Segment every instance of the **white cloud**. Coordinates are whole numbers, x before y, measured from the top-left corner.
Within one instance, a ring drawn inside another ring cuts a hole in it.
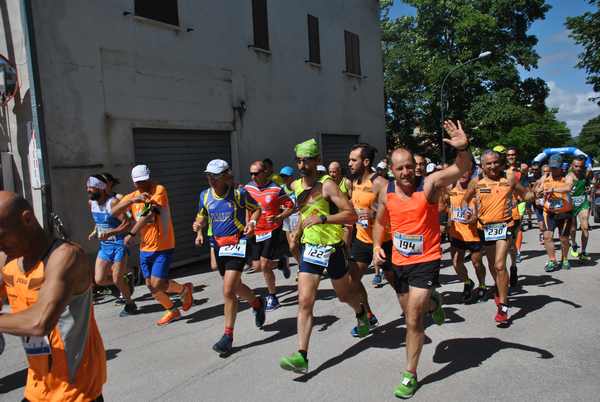
[[[573,136],[578,136],[583,125],[590,119],[600,115],[600,106],[588,99],[600,95],[592,91],[586,92],[571,92],[558,87],[554,81],[549,81],[548,85],[550,89],[550,94],[546,101],[547,106],[560,109],[557,116],[559,120],[565,121]]]

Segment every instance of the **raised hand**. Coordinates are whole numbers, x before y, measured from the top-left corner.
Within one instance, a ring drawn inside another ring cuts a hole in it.
[[[444,129],[448,134],[450,138],[444,138],[443,141],[447,144],[458,150],[463,150],[468,146],[469,142],[467,136],[463,130],[461,123],[457,120],[456,124],[450,120],[446,120],[444,123]]]

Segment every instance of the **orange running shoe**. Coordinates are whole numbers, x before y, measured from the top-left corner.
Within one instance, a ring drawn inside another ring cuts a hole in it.
[[[185,283],[183,286],[183,290],[180,296],[182,303],[182,308],[184,312],[189,310],[191,307],[193,303],[193,287],[192,283]]]
[[[161,319],[155,323],[159,326],[163,326],[171,323],[181,318],[181,314],[178,309],[174,310],[170,310],[165,313]]]

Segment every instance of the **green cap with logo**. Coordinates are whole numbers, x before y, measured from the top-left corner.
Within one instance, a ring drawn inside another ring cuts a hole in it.
[[[320,156],[319,148],[316,139],[310,139],[295,146],[295,152],[297,157],[301,158],[305,157],[306,158],[314,158]]]

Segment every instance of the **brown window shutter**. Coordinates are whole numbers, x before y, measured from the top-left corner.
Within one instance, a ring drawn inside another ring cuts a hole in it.
[[[353,62],[353,57],[352,59],[353,54],[352,47],[352,33],[348,32],[349,31],[344,31],[345,39],[345,46],[346,68],[346,72],[352,72]]]
[[[258,48],[269,50],[268,16],[267,7],[267,0],[252,0],[253,25],[254,31],[254,46]]]
[[[309,61],[314,63],[321,64],[320,51],[319,25],[318,18],[308,14],[308,31],[309,53]]]

